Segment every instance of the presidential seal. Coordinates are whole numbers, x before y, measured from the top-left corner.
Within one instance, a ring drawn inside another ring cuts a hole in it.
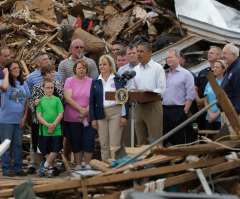
[[[118,89],[115,94],[115,100],[120,104],[125,104],[128,100],[128,93],[126,89],[122,88],[120,89]]]

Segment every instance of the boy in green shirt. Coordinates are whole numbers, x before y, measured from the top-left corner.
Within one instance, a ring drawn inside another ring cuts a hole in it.
[[[38,171],[38,175],[41,176],[53,177],[53,164],[55,159],[62,148],[62,136],[60,123],[63,116],[63,111],[64,113],[63,106],[61,100],[53,95],[54,89],[54,81],[50,79],[45,79],[43,82],[43,90],[45,95],[41,98],[40,103],[36,109],[37,117],[40,123],[39,128],[39,137],[38,152],[43,153],[41,154],[46,154],[46,159],[45,163],[41,161],[40,168]]]

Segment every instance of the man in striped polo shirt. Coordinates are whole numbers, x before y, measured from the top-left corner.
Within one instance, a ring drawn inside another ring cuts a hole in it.
[[[67,58],[60,62],[59,66],[58,67],[58,71],[62,77],[64,83],[68,77],[71,77],[75,75],[73,71],[73,67],[76,60],[81,59],[82,59],[88,63],[89,70],[87,74],[87,76],[93,79],[94,78],[98,76],[98,70],[95,61],[91,59],[84,56],[84,43],[83,41],[79,39],[76,39],[72,41],[70,49],[72,54],[71,55],[69,58]]]

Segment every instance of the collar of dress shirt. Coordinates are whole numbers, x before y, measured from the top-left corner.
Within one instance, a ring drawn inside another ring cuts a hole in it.
[[[108,79],[109,80],[113,79],[115,76],[113,73],[111,73]],[[102,76],[102,74],[100,74],[98,78],[99,79],[100,79],[105,81]]]

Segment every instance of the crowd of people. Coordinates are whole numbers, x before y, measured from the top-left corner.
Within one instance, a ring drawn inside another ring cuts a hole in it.
[[[210,66],[200,72],[197,77],[184,67],[185,58],[183,52],[173,48],[167,51],[166,58],[167,69],[165,71],[162,65],[156,62],[151,58],[152,50],[151,45],[146,42],[142,42],[137,45],[131,44],[126,47],[120,42],[113,43],[112,55],[107,54],[100,57],[97,68],[96,62],[84,55],[84,42],[78,39],[72,41],[70,48],[72,56],[60,62],[57,73],[46,53],[40,53],[35,57],[36,69],[24,80],[22,68],[18,61],[11,61],[10,50],[6,47],[0,47],[0,92],[1,96],[0,115],[0,140],[10,139],[12,143],[10,148],[1,156],[2,176],[22,176],[36,173],[40,176],[52,177],[58,174],[55,159],[62,150],[68,160],[70,152],[73,152],[77,171],[83,167],[82,161],[84,157],[85,169],[91,169],[90,162],[93,156],[95,147],[95,136],[98,132],[101,149],[102,162],[112,158],[111,147],[120,146],[125,136],[129,136],[129,122],[128,117],[133,108],[129,102],[122,105],[113,100],[105,100],[105,92],[115,92],[122,87],[133,92],[144,91],[157,93],[162,96],[162,101],[136,102],[135,107],[135,129],[138,145],[149,144],[149,138],[156,140],[166,134],[196,112],[214,101],[216,97],[207,79],[207,74],[212,71],[218,83],[224,89],[236,110],[240,115],[240,79],[238,75],[240,71],[239,50],[234,44],[226,44],[222,51],[218,46],[211,46],[208,52],[208,61]],[[224,122],[229,122],[219,106],[215,105],[196,121],[201,129],[218,130]],[[31,141],[30,162],[27,173],[22,168],[22,139],[28,114],[31,114]],[[171,145],[183,144],[192,140],[192,129],[188,126],[181,129],[162,143],[165,148]],[[124,72],[133,70],[137,74],[125,84],[121,77]],[[12,151],[12,158],[9,152]]]

